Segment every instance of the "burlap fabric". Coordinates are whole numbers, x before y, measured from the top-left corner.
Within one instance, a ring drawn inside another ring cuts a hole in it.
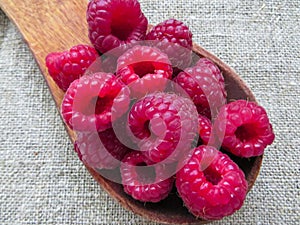
[[[165,19],[172,17],[185,21],[193,32],[195,41],[217,55],[236,70],[252,89],[258,100],[266,109],[274,126],[276,137],[274,144],[267,149],[260,175],[253,189],[249,194],[244,206],[238,213],[215,224],[299,224],[299,175],[300,105],[299,100],[300,46],[300,2],[296,0],[283,0],[255,1],[234,0],[220,1],[200,0],[188,1],[184,0],[170,1],[140,1],[144,12],[149,19],[150,23],[155,24]],[[60,118],[40,72],[30,52],[15,27],[1,11],[0,13],[0,141],[0,224],[150,224],[154,224],[125,210],[102,190],[90,176],[72,150],[72,146],[65,131]]]

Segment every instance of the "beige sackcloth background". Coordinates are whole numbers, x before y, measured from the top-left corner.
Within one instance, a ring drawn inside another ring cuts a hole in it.
[[[276,139],[272,146],[267,148],[261,172],[254,187],[247,197],[245,204],[239,212],[221,221],[211,224],[255,224],[259,225],[276,224],[288,224],[295,225],[300,223],[299,181],[300,109],[300,91],[298,82],[300,77],[300,0],[247,0],[175,0],[143,0],[140,4],[151,25],[172,17],[184,21],[194,33],[193,39],[234,68],[252,89],[260,104],[266,108],[274,127]],[[143,224],[151,225],[155,224],[126,211],[100,188],[86,170],[73,151],[72,147],[44,80],[30,52],[15,27],[7,18],[1,10],[0,12],[0,159],[0,224]]]

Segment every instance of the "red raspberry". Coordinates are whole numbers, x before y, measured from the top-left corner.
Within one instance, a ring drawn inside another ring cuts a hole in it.
[[[212,114],[213,116],[217,114],[219,108],[226,103],[226,99],[222,88],[220,83],[212,74],[207,68],[200,66],[196,66],[194,67],[188,68],[182,72],[177,75],[174,79],[175,83],[176,83],[190,96],[197,108],[199,114],[202,114],[210,118]]]
[[[242,206],[246,196],[247,190],[247,182],[242,171],[227,155],[222,153],[214,148],[209,146],[199,146],[194,151],[191,157],[187,163],[176,175],[176,185],[178,192],[184,203],[191,213],[198,217],[208,220],[220,219],[224,217],[232,214]]]
[[[128,122],[130,130],[137,139],[135,140],[143,153],[153,162],[159,162],[168,158],[169,161],[175,161],[189,150],[197,135],[198,125],[197,119],[198,117],[195,107],[190,99],[181,97],[175,94],[161,93],[153,93],[155,94],[150,94],[135,103],[130,110],[128,118]]]
[[[136,0],[93,0],[89,2],[87,12],[87,20],[89,28],[89,37],[92,43],[98,51],[104,53],[112,49],[120,46],[125,44],[129,44],[140,40],[144,40],[146,33],[148,22],[141,10],[139,2]]]
[[[237,100],[226,105],[222,107],[220,111],[214,127],[216,127],[216,132],[219,137],[222,141],[222,147],[233,154],[237,156],[244,157],[250,157],[262,155],[266,146],[271,144],[275,137],[268,117],[265,109],[258,105],[254,102],[249,102],[245,100]]]
[[[198,131],[199,135],[198,145],[207,144],[208,144],[210,139],[212,135],[212,126],[211,122],[207,117],[200,115],[198,116],[199,132]]]
[[[219,81],[220,87],[223,93],[223,95],[226,99],[227,94],[225,88],[225,83],[224,78],[220,70],[217,65],[216,65],[210,60],[206,58],[200,58],[196,65],[203,68],[208,70],[208,73],[210,73]]]
[[[120,162],[123,158],[130,150],[119,141],[114,132],[112,128],[111,128],[101,132],[97,133],[95,132],[91,133],[87,133],[79,132],[77,135],[77,139],[75,143],[75,149],[81,161],[85,164],[93,168],[98,169],[113,169],[119,166]]]
[[[172,190],[174,178],[172,177],[162,181],[159,178],[161,173],[164,173],[164,168],[158,165],[150,167],[145,167],[154,164],[147,157],[139,152],[135,151],[127,154],[122,161],[121,167],[121,171],[122,183],[124,186],[124,191],[135,199],[144,202],[158,202],[166,198],[171,191]]]
[[[172,77],[172,72],[173,72],[171,64],[167,56],[156,48],[145,46],[135,46],[128,50],[121,56],[119,58],[117,62],[117,76],[126,84],[131,84],[132,89],[133,89],[137,92],[145,93],[143,92],[150,92],[162,90],[166,83],[166,81]]]
[[[173,66],[178,68],[183,69],[189,66],[191,62],[192,56],[191,58],[192,48],[192,34],[187,26],[182,22],[175,19],[169,19],[152,28],[146,37],[146,40],[151,40],[155,41],[151,44],[157,47],[162,51],[168,55]]]
[[[113,74],[103,73],[97,73],[90,76],[84,76],[79,79],[74,81],[70,86],[65,95],[62,104],[61,112],[65,122],[72,129],[80,131],[103,131],[111,126],[111,122],[124,114],[128,108],[130,100],[128,90],[123,83],[117,80]],[[114,114],[114,118],[112,118],[112,112],[119,112]]]
[[[98,56],[98,54],[95,49],[89,46],[85,45],[79,45],[72,47],[69,51],[59,52],[50,53],[46,58],[46,64],[48,71],[50,75],[59,87],[64,91],[66,91],[72,82],[82,76],[83,76],[88,67],[95,61]]]

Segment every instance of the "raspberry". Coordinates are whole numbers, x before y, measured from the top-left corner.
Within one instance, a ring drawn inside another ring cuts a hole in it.
[[[144,202],[158,202],[166,198],[171,191],[173,186],[174,179],[175,178],[171,177],[163,181],[159,179],[161,173],[164,173],[164,168],[158,165],[154,167],[145,167],[154,164],[147,157],[139,152],[131,152],[126,155],[122,161],[121,167],[121,171],[122,183],[124,186],[124,191],[135,199]]]
[[[103,73],[97,73],[90,76],[84,76],[79,79],[74,81],[70,86],[65,95],[62,103],[61,112],[65,122],[72,129],[80,131],[103,131],[111,126],[111,122],[124,114],[128,108],[130,100],[128,90],[123,83],[117,80],[113,74]],[[118,114],[114,113],[114,118],[112,118],[112,112],[118,111]]]
[[[227,94],[225,88],[225,83],[224,78],[219,68],[210,60],[206,58],[200,58],[197,63],[196,66],[202,67],[204,70],[204,68],[208,70],[208,72],[212,74],[218,81],[220,85],[221,90],[223,93],[224,98],[226,98]]]
[[[191,58],[192,48],[192,34],[187,26],[182,22],[175,19],[169,19],[153,27],[147,35],[145,40],[151,40],[155,41],[151,44],[157,47],[162,51],[168,55],[173,66],[178,68],[183,69],[189,66],[191,62],[192,56]]]
[[[113,169],[117,167],[120,163],[123,158],[130,150],[119,141],[114,132],[112,128],[111,128],[101,132],[86,133],[80,132],[77,135],[77,139],[75,143],[75,149],[81,161],[82,161],[87,165],[93,168],[98,169]]]
[[[199,146],[194,151],[190,159],[176,175],[176,185],[178,192],[184,203],[191,213],[196,216],[208,220],[220,219],[226,216],[233,214],[236,210],[240,209],[245,199],[247,191],[247,182],[242,171],[227,155],[222,153],[214,148],[209,146]]]
[[[83,76],[88,67],[95,61],[98,56],[98,54],[95,49],[89,46],[85,45],[78,45],[73,47],[68,51],[60,52],[56,52],[48,54],[46,58],[46,64],[48,71],[50,75],[59,87],[64,91],[66,91],[72,82],[82,76]]]
[[[216,127],[216,133],[222,141],[222,147],[233,154],[237,156],[244,157],[250,157],[262,155],[266,146],[271,144],[275,137],[265,109],[258,105],[254,102],[249,102],[245,100],[237,100],[226,105],[222,107],[220,111],[214,127]]]
[[[144,40],[146,33],[148,22],[141,10],[139,2],[136,0],[93,0],[89,2],[87,12],[87,19],[89,30],[89,37],[92,43],[99,52],[104,53],[112,49],[120,46],[125,44],[129,44],[140,40]]]
[[[137,92],[151,92],[155,91],[160,90],[165,86],[166,80],[172,78],[172,67],[170,62],[167,56],[156,48],[145,46],[135,46],[128,50],[121,56],[119,58],[117,62],[117,76],[126,84],[132,84],[131,87]]]
[[[224,96],[222,88],[220,88],[220,83],[212,74],[207,68],[200,66],[197,66],[185,69],[184,72],[179,73],[174,79],[174,82],[178,84],[183,90],[187,92],[187,93],[193,101],[197,108],[199,114],[203,114],[205,116],[209,117],[216,115],[218,111],[218,109],[226,103],[226,99]]]
[[[198,145],[207,144],[208,144],[211,137],[212,130],[212,126],[211,122],[207,117],[200,115],[198,116],[199,132],[198,131],[199,135]]]
[[[168,158],[169,162],[178,160],[179,154],[185,154],[187,150],[190,150],[196,136],[197,136],[198,124],[197,119],[198,117],[197,112],[195,107],[190,99],[181,97],[174,94],[163,93],[157,92],[159,93],[150,94],[135,103],[132,107],[129,113],[128,122],[130,130],[136,138],[141,151],[153,162],[159,162]]]

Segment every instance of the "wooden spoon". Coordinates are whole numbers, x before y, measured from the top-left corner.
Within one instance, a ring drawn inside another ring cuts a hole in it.
[[[59,111],[64,93],[58,87],[48,74],[45,64],[45,58],[48,53],[55,51],[62,51],[80,43],[89,44],[86,17],[87,0],[70,0],[66,1],[60,0],[24,0],[20,1],[16,0],[0,0],[0,7],[15,24],[20,31],[33,54],[46,81],[50,91]],[[190,214],[176,194],[171,195],[162,202],[154,204],[149,203],[145,204],[134,200],[124,193],[121,185],[112,182],[104,178],[91,168],[87,167],[88,170],[95,179],[110,195],[116,199],[126,208],[134,212],[151,220],[162,223],[175,224],[203,224],[208,222],[196,218]],[[228,66],[219,59],[198,45],[194,44],[193,51],[200,56],[208,58],[217,64],[223,73],[225,79],[228,96],[228,100],[235,99],[247,99],[251,101],[256,101],[250,90],[235,72]],[[262,156],[249,159],[234,159],[244,171],[249,185],[249,190],[251,189],[259,172],[262,161]],[[66,127],[66,129],[73,143],[75,136],[73,131]]]

